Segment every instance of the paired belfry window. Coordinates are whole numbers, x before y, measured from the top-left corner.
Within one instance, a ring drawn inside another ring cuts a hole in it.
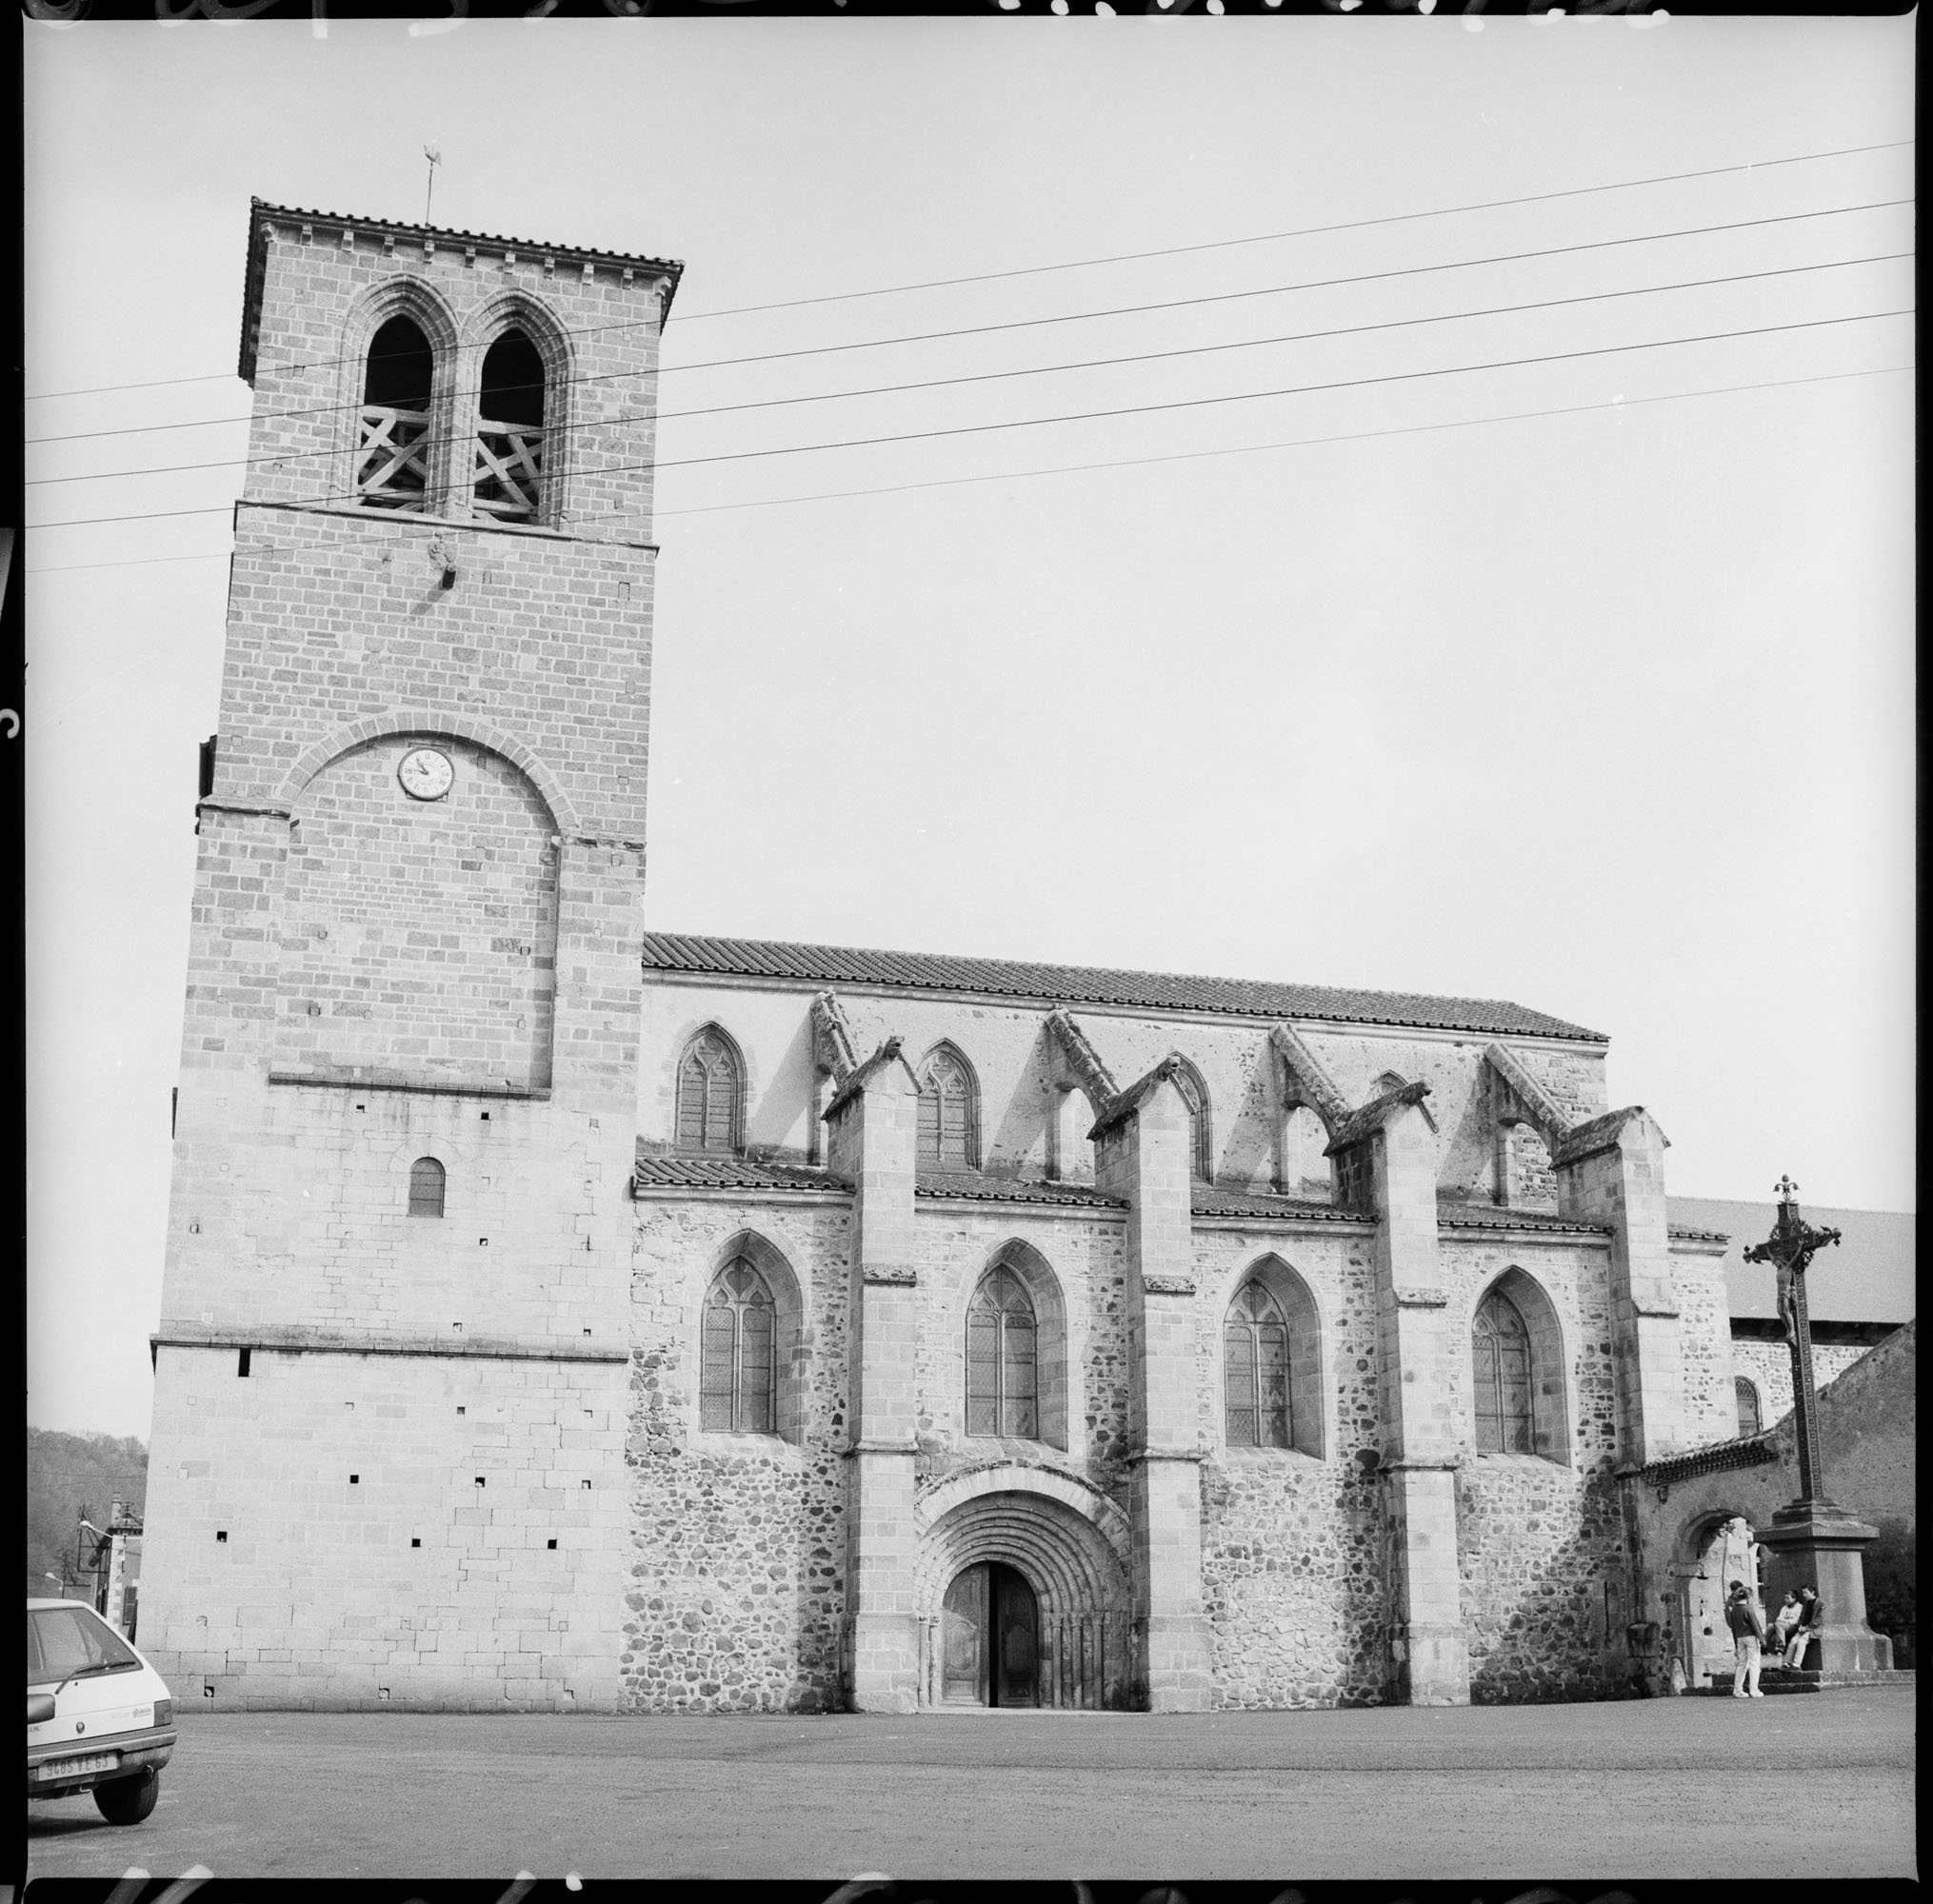
[[[412,1163],[409,1180],[408,1212],[409,1217],[440,1219],[444,1218],[447,1176],[445,1166],[433,1157],[422,1157]]]
[[[722,1032],[709,1026],[691,1041],[680,1061],[676,1080],[675,1142],[681,1151],[733,1153],[739,1148],[743,1078],[737,1054]]]
[[[949,1046],[942,1046],[929,1057],[921,1077],[918,1103],[917,1161],[921,1168],[937,1171],[970,1171],[978,1168],[977,1105],[974,1081],[965,1060]]]
[[[1472,1330],[1475,1383],[1476,1447],[1479,1453],[1532,1453],[1532,1358],[1529,1333],[1517,1308],[1501,1293],[1493,1290],[1477,1308]]]
[[[452,432],[462,437],[462,426],[437,423],[437,354],[415,318],[398,313],[378,327],[369,346],[357,426],[353,481],[355,499],[365,507],[421,513],[440,506],[433,471]],[[539,522],[544,512],[547,372],[544,358],[525,329],[512,327],[494,339],[482,360],[467,482],[471,508],[479,515],[504,522]]]
[[[1033,1304],[1021,1279],[1006,1267],[997,1267],[983,1279],[968,1307],[966,1352],[966,1432],[970,1435],[1038,1438],[1038,1327]]]
[[[705,1431],[771,1435],[777,1433],[777,1312],[772,1294],[763,1276],[748,1259],[740,1257],[726,1264],[713,1279],[706,1299],[701,1324],[700,1380],[700,1428]]]
[[[1229,1445],[1286,1448],[1292,1444],[1288,1324],[1281,1307],[1260,1279],[1251,1279],[1239,1291],[1226,1315],[1224,1333],[1226,1437]]]

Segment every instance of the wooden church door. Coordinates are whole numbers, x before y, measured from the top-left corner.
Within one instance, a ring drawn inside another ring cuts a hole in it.
[[[986,1636],[987,1620],[988,1567],[984,1564],[963,1570],[947,1589],[943,1609],[943,1700],[988,1703]]]
[[[1022,1575],[1002,1563],[987,1562],[965,1569],[948,1587],[943,1606],[942,1699],[997,1706],[1030,1706],[1038,1703],[1039,1616],[1036,1597]]]

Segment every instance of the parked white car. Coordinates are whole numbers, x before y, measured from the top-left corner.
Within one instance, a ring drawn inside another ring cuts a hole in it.
[[[161,1676],[134,1647],[83,1602],[28,1599],[28,1791],[30,1798],[67,1795],[90,1789],[103,1817],[114,1825],[132,1825],[148,1817],[157,1804],[160,1768],[170,1758],[176,1738],[171,1696]]]

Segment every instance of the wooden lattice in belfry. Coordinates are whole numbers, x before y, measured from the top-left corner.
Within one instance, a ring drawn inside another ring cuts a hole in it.
[[[536,518],[540,508],[543,449],[543,426],[479,421],[473,486],[475,507],[500,519],[528,521]]]
[[[428,412],[366,405],[359,413],[356,473],[357,499],[366,506],[419,511],[424,509],[428,479]]]

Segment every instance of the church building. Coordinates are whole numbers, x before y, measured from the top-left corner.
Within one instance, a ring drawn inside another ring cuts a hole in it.
[[[1671,1223],[1659,1123],[1606,1098],[1603,1034],[1516,1003],[659,933],[643,928],[656,367],[680,264],[256,203],[250,216],[240,366],[256,400],[235,541],[218,730],[205,759],[149,1491],[141,1639],[183,1698],[223,1707],[902,1712],[966,1704],[1171,1711],[1593,1696],[1624,1689],[1653,1581],[1632,1495],[1644,1465],[1741,1433],[1722,1234]]]

